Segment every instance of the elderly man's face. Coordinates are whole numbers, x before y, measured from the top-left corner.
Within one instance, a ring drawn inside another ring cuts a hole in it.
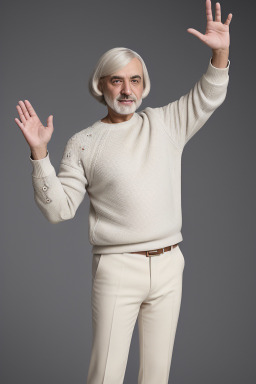
[[[116,72],[111,75],[105,77],[100,80],[99,88],[103,92],[105,100],[108,106],[116,112],[120,114],[130,114],[134,112],[140,106],[142,102],[143,84],[143,70],[142,65],[139,59],[133,58],[128,64]]]

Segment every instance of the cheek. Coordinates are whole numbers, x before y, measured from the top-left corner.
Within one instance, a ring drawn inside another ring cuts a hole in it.
[[[110,93],[111,94],[113,98],[115,98],[120,95],[120,93],[121,91],[119,87],[114,87],[116,88],[111,88]]]
[[[110,98],[114,99],[121,93],[116,89],[106,89],[106,91],[108,95]]]
[[[143,91],[143,88],[140,89],[135,92],[135,94],[137,98],[137,99],[141,99]]]

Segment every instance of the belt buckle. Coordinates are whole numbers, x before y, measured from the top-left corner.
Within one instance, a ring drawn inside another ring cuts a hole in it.
[[[153,250],[151,251],[146,251],[146,256],[149,257],[150,256],[154,256],[158,255],[158,253],[154,254],[150,254],[150,252],[157,252],[157,250]]]

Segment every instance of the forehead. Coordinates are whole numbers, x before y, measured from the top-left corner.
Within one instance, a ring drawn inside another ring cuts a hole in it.
[[[118,76],[127,76],[127,77],[136,75],[138,74],[142,76],[143,72],[143,68],[141,62],[138,58],[133,58],[128,64],[120,69],[113,73],[112,74],[111,76],[115,75]]]

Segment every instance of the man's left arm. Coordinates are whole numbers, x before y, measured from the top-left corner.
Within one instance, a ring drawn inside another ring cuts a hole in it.
[[[190,27],[187,31],[196,36],[204,43],[212,49],[212,56],[208,64],[208,68],[201,78],[189,92],[178,100],[174,101],[163,107],[155,108],[155,112],[157,112],[164,124],[168,134],[181,150],[191,137],[200,129],[213,113],[223,102],[226,96],[229,79],[229,73],[230,62],[228,58],[230,41],[229,30],[229,25],[232,18],[231,12],[224,23],[221,22],[221,13],[220,4],[216,2],[215,11],[215,22],[213,20],[210,0],[206,0],[206,13],[207,21],[206,32],[205,35]]]
[[[200,79],[188,93],[182,96],[177,100],[170,103],[162,107],[153,108],[154,112],[162,123],[163,127],[170,138],[181,151],[187,143],[199,130],[206,122],[217,108],[222,104],[226,97],[229,80],[229,72],[230,62],[227,58],[227,63],[226,67],[214,67],[213,62],[214,56],[212,56],[208,63],[208,67],[206,71]]]

